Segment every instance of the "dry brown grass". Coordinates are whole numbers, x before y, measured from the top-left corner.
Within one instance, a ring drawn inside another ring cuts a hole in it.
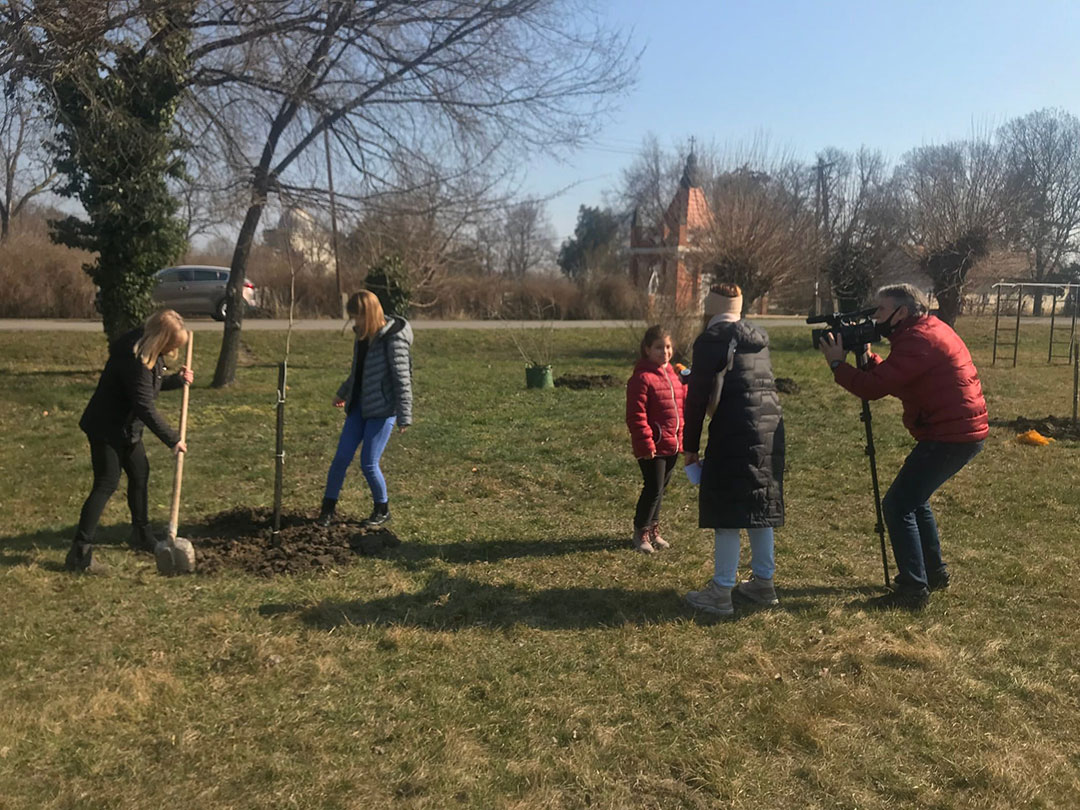
[[[49,238],[43,222],[23,222],[0,248],[0,317],[46,318],[89,318],[95,316],[94,303],[95,285],[81,267],[94,259],[92,254],[54,244]]]

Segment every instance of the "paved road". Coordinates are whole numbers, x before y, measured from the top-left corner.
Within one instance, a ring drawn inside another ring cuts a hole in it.
[[[0,331],[48,331],[101,332],[101,322],[96,320],[53,319],[0,319]],[[413,320],[411,324],[415,330],[440,329],[486,330],[536,327],[542,324],[534,321]],[[587,321],[555,321],[550,324],[556,329],[644,327],[644,322],[612,320],[591,320]],[[331,319],[305,319],[295,321],[292,328],[296,331],[333,331],[342,329],[343,321]],[[250,319],[244,321],[244,329],[252,331],[285,331],[288,327],[288,320],[266,319]],[[777,316],[764,316],[750,320],[765,327],[794,326],[804,325],[804,319],[799,317]],[[186,323],[193,331],[220,332],[224,328],[221,323],[207,319],[187,318]]]

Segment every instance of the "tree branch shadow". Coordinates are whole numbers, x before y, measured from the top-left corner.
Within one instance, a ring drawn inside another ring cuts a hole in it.
[[[388,560],[408,570],[423,569],[435,561],[456,564],[487,563],[530,557],[554,557],[580,553],[619,550],[630,547],[624,537],[594,536],[585,538],[532,540],[516,539],[461,541],[445,543],[425,543],[405,542],[385,555]]]
[[[13,370],[6,368],[0,368],[0,378],[5,377],[39,377],[96,376],[101,373],[101,368],[87,369],[59,369],[37,370],[26,371],[22,370]]]
[[[278,604],[268,603],[259,607],[259,614],[266,617],[295,613],[304,624],[314,629],[326,631],[348,625],[413,627],[442,631],[455,631],[473,628],[504,629],[519,625],[548,630],[655,625],[681,621],[698,621],[711,624],[716,620],[690,609],[675,590],[633,590],[624,588],[572,587],[535,590],[514,584],[490,584],[463,577],[434,575],[420,591],[375,599],[347,601],[325,600],[314,605]]]
[[[65,550],[70,547],[77,528],[77,523],[58,529],[43,529],[23,534],[0,537],[0,550],[7,551],[26,552],[40,549]],[[125,546],[132,530],[129,523],[98,527],[93,546]]]

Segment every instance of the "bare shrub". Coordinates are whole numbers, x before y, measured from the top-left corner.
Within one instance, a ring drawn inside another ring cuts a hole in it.
[[[645,311],[644,297],[625,276],[600,275],[578,283],[562,277],[542,276],[528,276],[521,278],[458,275],[446,277],[440,281],[434,302],[423,309],[422,314],[430,318],[465,319],[507,318],[511,319],[536,320],[539,312],[547,313],[544,317],[554,319],[640,319]]]
[[[580,286],[581,294],[578,307],[572,317],[582,319],[617,319],[636,320],[645,316],[647,309],[646,295],[640,288],[636,287],[627,275],[601,274],[587,278]]]
[[[257,289],[258,308],[267,316],[277,318],[288,318],[292,275],[287,255],[263,246],[253,248],[249,264],[248,277]],[[322,267],[301,263],[297,268],[295,283],[295,297],[294,316],[303,318],[322,317],[338,317],[341,310],[335,275]],[[352,284],[345,289],[354,289]]]
[[[95,286],[82,267],[93,260],[93,254],[54,244],[48,237],[43,222],[14,229],[9,239],[0,246],[0,317],[21,318],[96,318],[97,314],[94,307]]]

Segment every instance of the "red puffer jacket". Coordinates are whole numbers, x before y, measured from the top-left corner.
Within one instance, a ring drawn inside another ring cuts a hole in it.
[[[903,423],[916,440],[959,443],[980,441],[988,435],[988,416],[979,378],[967,347],[955,331],[938,318],[929,315],[912,317],[897,326],[890,338],[891,352],[885,360],[872,353],[868,369],[861,371],[846,363],[838,366],[834,373],[835,381],[861,399],[875,400],[891,394],[903,402]]]
[[[639,360],[627,385],[626,420],[630,433],[635,457],[640,459],[652,456],[672,456],[683,450],[683,432],[685,392],[685,385],[670,363],[661,368],[646,358]]]

